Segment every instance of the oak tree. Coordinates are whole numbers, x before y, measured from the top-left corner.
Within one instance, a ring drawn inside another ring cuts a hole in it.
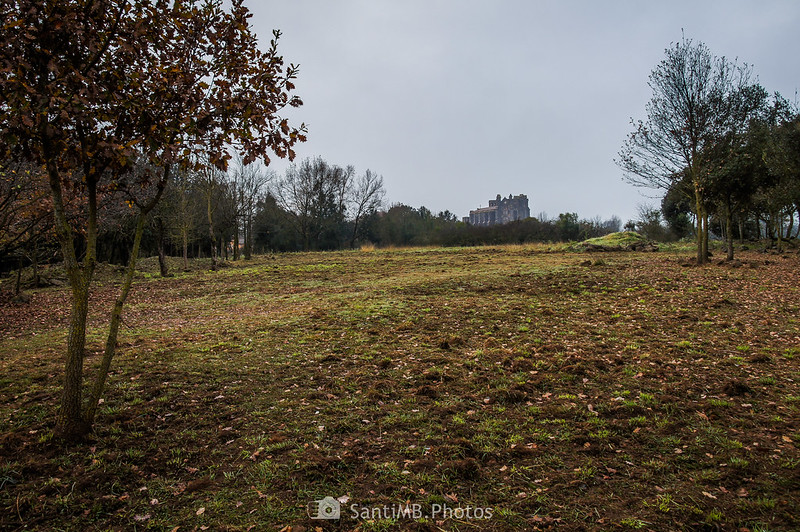
[[[305,126],[291,127],[280,111],[303,102],[291,94],[298,67],[285,64],[277,49],[278,30],[264,52],[248,22],[249,12],[240,0],[234,0],[227,11],[219,0],[175,0],[0,0],[0,146],[6,159],[28,161],[43,168],[52,201],[54,220],[71,292],[71,309],[62,396],[54,432],[65,439],[79,439],[91,429],[114,352],[123,306],[130,290],[145,218],[158,202],[172,174],[202,157],[218,168],[226,168],[230,146],[244,154],[245,163],[260,158],[268,164],[270,151],[280,157],[294,158],[293,145],[305,139]],[[113,307],[103,357],[87,395],[84,391],[84,351],[90,288],[97,259],[98,195],[122,189],[137,217],[136,232],[122,287]],[[82,214],[80,226],[70,223],[65,210],[65,194],[75,194]]]

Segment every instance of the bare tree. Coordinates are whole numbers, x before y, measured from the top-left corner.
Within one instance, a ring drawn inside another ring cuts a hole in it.
[[[383,183],[383,177],[368,169],[355,182],[350,192],[349,197],[350,209],[353,227],[350,242],[350,248],[355,247],[355,244],[362,219],[380,208],[384,200],[385,195],[385,191]]]
[[[341,182],[353,174],[347,170],[329,164],[320,157],[304,159],[299,165],[293,165],[288,168],[284,177],[274,186],[274,195],[281,208],[288,213],[290,222],[300,238],[305,250],[311,249],[312,243],[318,246],[323,234],[335,232],[339,224],[344,220],[346,189]]]
[[[183,171],[177,173],[169,190],[169,203],[172,209],[168,219],[170,223],[172,240],[177,242],[181,247],[183,263],[183,267],[185,271],[189,269],[188,260],[188,249],[190,238],[196,226],[195,213],[197,206],[197,196],[194,190],[198,181],[192,172]]]
[[[253,245],[253,238],[252,234],[253,220],[257,205],[263,194],[268,183],[274,179],[275,175],[274,171],[268,171],[258,164],[245,164],[240,156],[236,156],[232,167],[229,173],[231,193],[233,197],[235,208],[234,253],[234,258],[238,257],[239,235],[239,228],[241,227],[244,239],[243,251],[245,260],[251,259]]]
[[[218,247],[219,243],[217,237],[214,221],[215,217],[215,213],[221,203],[221,197],[224,193],[226,174],[222,171],[215,167],[210,165],[205,165],[198,173],[198,180],[205,204],[206,217],[208,225],[208,233],[211,243],[212,270],[216,271],[218,267]]]

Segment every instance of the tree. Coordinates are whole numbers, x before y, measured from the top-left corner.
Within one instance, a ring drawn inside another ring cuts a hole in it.
[[[767,102],[768,94],[759,84],[742,88],[728,97],[733,101],[731,126],[714,140],[706,145],[703,159],[708,163],[707,176],[707,199],[712,203],[718,218],[724,218],[724,233],[726,240],[728,261],[734,259],[733,233],[733,217],[740,217],[745,212],[758,185],[761,164],[761,158],[751,147],[753,135],[750,130],[761,121]]]
[[[635,230],[650,240],[662,241],[666,240],[666,230],[662,223],[662,211],[647,204],[639,204],[637,208],[638,219],[635,222]]]
[[[0,263],[16,255],[21,268],[23,256],[29,256],[34,266],[38,257],[37,249],[41,241],[46,239],[52,229],[51,209],[47,187],[39,175],[41,171],[29,164],[8,163],[0,166]]]
[[[580,236],[580,226],[578,222],[578,217],[577,213],[560,213],[555,224],[559,231],[561,240],[570,241],[578,240]]]
[[[256,214],[253,221],[254,247],[262,252],[269,251],[297,251],[302,249],[302,244],[298,239],[297,233],[290,224],[291,216],[282,209],[273,195],[269,193],[259,202]]]
[[[16,297],[22,298],[22,271],[27,261],[32,267],[32,285],[37,288],[41,282],[38,265],[44,256],[53,255],[54,241],[51,203],[46,183],[41,177],[41,170],[29,164],[12,163],[0,166],[0,267],[12,259],[16,259],[17,273],[14,293]]]
[[[708,261],[708,220],[707,203],[708,173],[712,163],[703,157],[711,153],[710,147],[725,133],[738,130],[745,126],[741,121],[746,114],[741,107],[747,100],[740,96],[749,89],[750,69],[745,65],[741,66],[722,57],[715,57],[703,43],[694,44],[685,38],[666,50],[666,57],[651,73],[649,81],[653,94],[647,105],[647,120],[638,122],[619,153],[617,163],[623,170],[628,181],[637,186],[667,189],[686,171],[691,182],[697,226],[697,263],[702,264]]]
[[[339,247],[339,233],[345,217],[345,202],[348,185],[353,173],[352,167],[344,168],[329,164],[320,157],[304,159],[299,165],[292,165],[287,169],[284,177],[276,184],[274,195],[280,206],[290,217],[290,221],[302,242],[303,249]]]
[[[692,211],[693,202],[692,201],[691,184],[688,179],[688,176],[682,179],[675,179],[661,201],[661,210],[665,221],[672,235],[676,239],[680,239],[688,237],[692,234],[693,226],[690,216]]]
[[[795,209],[800,215],[800,113],[785,99],[777,95],[765,121],[758,130],[760,139],[757,144],[761,149],[761,156],[766,172],[766,178],[762,181],[758,196],[765,208],[770,232],[776,238],[778,251],[782,250],[782,240],[790,235]],[[789,226],[784,234],[784,221],[789,218]]]
[[[244,239],[244,244],[243,248],[245,259],[250,260],[253,250],[253,220],[257,206],[266,186],[274,177],[274,172],[267,172],[255,163],[245,165],[241,156],[236,156],[234,166],[230,172],[230,182],[235,208],[234,259],[237,255],[239,242],[239,228],[241,227]]]
[[[215,166],[225,168],[231,144],[244,153],[246,163],[261,157],[268,163],[267,151],[293,159],[293,144],[304,139],[305,127],[293,128],[278,114],[287,106],[298,106],[303,102],[290,95],[298,68],[285,65],[277,50],[278,31],[266,52],[261,51],[248,23],[249,11],[237,0],[225,12],[219,0],[170,2],[155,0],[0,0],[0,143],[7,159],[29,161],[44,167],[52,201],[56,235],[60,245],[71,290],[71,312],[61,401],[55,427],[56,436],[77,440],[91,430],[113,355],[125,300],[130,290],[146,215],[156,206],[175,168],[186,168],[201,153]],[[136,215],[136,230],[123,284],[112,311],[104,353],[93,383],[84,401],[84,351],[90,288],[97,260],[98,194],[122,189]],[[81,227],[73,227],[65,211],[65,193],[74,193],[83,215]],[[83,239],[83,257],[79,256],[76,240]]]
[[[194,173],[187,171],[182,171],[175,174],[167,193],[169,209],[164,212],[170,231],[171,240],[175,241],[181,247],[184,270],[188,270],[188,252],[189,244],[196,226],[196,210],[199,204],[198,197],[195,190],[198,180],[194,177]]]
[[[358,237],[361,221],[366,217],[377,211],[381,206],[383,202],[385,194],[385,190],[383,186],[383,177],[368,169],[356,181],[349,194],[349,201],[353,227],[350,240],[350,247],[354,249],[356,240]]]
[[[218,267],[218,257],[219,241],[217,231],[215,225],[216,213],[223,200],[226,193],[226,176],[224,172],[211,164],[207,163],[199,168],[198,177],[199,186],[202,193],[205,209],[209,240],[211,245],[212,271],[216,271]]]

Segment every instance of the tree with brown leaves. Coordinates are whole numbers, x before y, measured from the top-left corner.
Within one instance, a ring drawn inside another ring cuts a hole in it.
[[[60,0],[0,0],[0,145],[6,159],[31,162],[43,168],[52,200],[56,234],[63,254],[72,297],[63,393],[55,428],[56,435],[73,441],[90,432],[115,349],[124,302],[129,292],[146,215],[156,206],[173,172],[201,159],[225,169],[231,147],[244,154],[245,163],[261,158],[268,165],[270,151],[279,157],[294,158],[293,145],[305,139],[305,126],[293,127],[279,114],[288,107],[303,104],[291,94],[298,67],[285,64],[276,47],[280,32],[276,31],[268,49],[262,52],[248,22],[249,12],[240,0],[235,0],[226,12],[219,0]],[[84,352],[90,288],[96,263],[98,196],[108,191],[124,191],[137,216],[136,233],[123,285],[113,308],[104,355],[91,388],[84,394]],[[81,225],[76,227],[65,214],[65,195],[80,197]]]

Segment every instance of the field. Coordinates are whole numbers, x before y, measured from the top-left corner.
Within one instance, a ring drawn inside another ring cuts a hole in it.
[[[800,256],[745,252],[735,265],[690,266],[690,251],[586,254],[548,251],[542,247],[495,248],[374,250],[265,256],[211,273],[200,268],[161,280],[147,260],[131,294],[106,396],[90,442],[64,447],[50,433],[59,394],[69,295],[67,288],[41,289],[28,304],[2,303],[0,322],[0,530],[439,530],[798,530],[800,519]],[[113,270],[106,267],[94,292],[87,363],[96,364],[116,283]],[[309,519],[307,503],[328,496],[340,499],[342,520]],[[395,515],[402,504],[430,518],[416,519]]]

